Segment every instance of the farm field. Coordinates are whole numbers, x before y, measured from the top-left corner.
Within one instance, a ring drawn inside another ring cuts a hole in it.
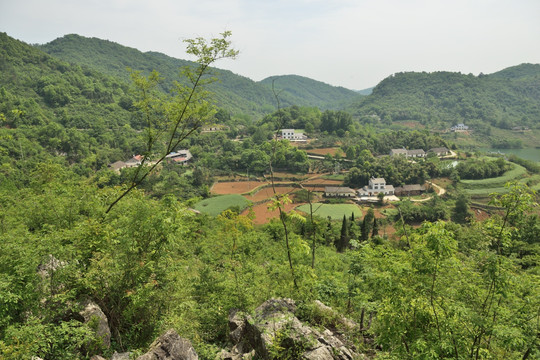
[[[249,206],[250,202],[244,197],[240,195],[236,194],[231,194],[229,195],[222,195],[202,200],[196,204],[195,203],[194,209],[208,214],[212,216],[217,216],[223,211],[229,208],[234,206],[238,206],[242,210]]]
[[[341,149],[336,147],[337,148],[329,148],[309,149],[305,149],[306,153],[316,155],[323,156],[327,154],[329,154],[332,156],[333,156]]]
[[[267,224],[272,218],[279,218],[279,210],[275,210],[271,211],[267,208],[270,202],[266,202],[261,204],[255,205],[251,208],[255,216],[253,223],[257,225]],[[294,209],[298,204],[289,203],[284,206],[284,211],[288,212]],[[247,215],[251,210],[247,209],[242,212],[242,215]]]
[[[252,195],[244,195],[247,199],[253,202],[257,202],[268,199],[274,196],[274,192],[273,191],[272,186],[268,186],[261,189]],[[275,186],[276,193],[280,194],[284,194],[291,193],[300,189],[290,186]]]
[[[503,194],[508,192],[508,189],[503,186],[490,187],[470,189],[466,189],[466,192],[470,195],[475,198],[487,197],[490,193],[498,193]],[[532,190],[539,191],[540,189],[540,175],[532,175],[534,176],[519,179],[518,182],[521,183],[526,183],[531,182],[534,184],[529,186]],[[511,181],[513,180],[508,180]]]
[[[247,193],[251,191],[260,186],[264,185],[269,184],[268,182],[252,181],[235,181],[231,182],[219,182],[215,183],[213,187],[211,188],[211,192],[218,195],[237,194],[242,194]]]
[[[515,180],[527,174],[527,170],[522,166],[517,164],[513,164],[514,168],[504,173],[502,176],[477,180],[460,180],[466,189],[480,189],[491,188],[504,187],[504,184],[510,181]]]
[[[357,218],[363,216],[363,212],[361,207],[355,204],[332,204],[314,203],[313,206],[314,215],[324,218],[330,217],[334,220],[342,219],[344,215],[350,217],[353,212]],[[310,212],[308,203],[297,207],[296,209],[307,214]]]

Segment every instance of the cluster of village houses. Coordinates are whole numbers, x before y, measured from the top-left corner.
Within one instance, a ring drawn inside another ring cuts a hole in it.
[[[398,196],[405,196],[420,195],[426,191],[426,186],[418,184],[405,185],[398,187],[394,187],[393,185],[387,184],[384,178],[371,178],[368,185],[356,190],[346,187],[341,187],[327,186],[324,193],[325,197],[342,198],[348,198],[363,202],[371,202],[378,201],[378,195],[383,192],[385,201],[399,201]]]
[[[353,198],[359,201],[375,201],[380,193],[384,194],[387,201],[399,200],[396,196],[408,196],[421,194],[426,191],[425,185],[417,184],[405,185],[397,187],[386,183],[385,178],[373,178],[369,180],[369,184],[360,189],[356,190],[346,187],[341,187],[331,186],[325,187],[324,195],[327,197],[348,198]],[[389,155],[392,156],[404,156],[408,158],[423,158],[427,156],[427,153],[432,152],[437,156],[442,157],[450,155],[451,151],[445,147],[431,149],[426,152],[422,149],[415,149],[409,150],[404,148],[398,149],[391,149]],[[185,149],[169,153],[164,159],[169,162],[184,165],[188,164],[193,157],[189,150]],[[142,164],[143,160],[143,155],[136,155],[126,161],[118,161],[108,165],[110,168],[118,172],[124,168],[136,167]],[[300,132],[294,129],[281,129],[281,139],[285,139],[290,141],[307,142],[307,136]],[[210,128],[205,131],[211,132],[221,130],[221,128]],[[156,162],[149,161],[145,161],[145,165],[152,165]],[[464,124],[457,124],[459,126]]]
[[[189,163],[193,156],[189,150],[185,149],[172,152],[165,156],[165,160],[171,163],[177,163],[175,164],[185,165]],[[126,161],[119,161],[109,164],[109,168],[113,170],[118,172],[124,168],[136,167],[142,164],[144,157],[141,155],[134,155],[132,158]],[[144,161],[145,165],[149,165],[150,166],[155,164],[155,161]]]
[[[344,187],[326,186],[324,194],[327,197],[342,198],[349,198],[364,202],[374,201],[378,201],[378,197],[380,193],[384,194],[385,201],[399,201],[398,196],[406,196],[419,195],[426,191],[426,187],[421,184],[413,184],[396,187],[386,183],[385,178],[371,178],[366,186],[356,190],[348,187]],[[444,147],[430,149],[427,153],[422,149],[414,149],[410,150],[402,148],[400,149],[391,149],[389,155],[392,156],[404,156],[410,158],[425,158],[430,151],[440,157],[448,156],[452,154],[450,150]]]

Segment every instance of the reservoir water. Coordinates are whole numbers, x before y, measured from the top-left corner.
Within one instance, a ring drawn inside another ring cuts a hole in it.
[[[504,149],[484,148],[479,149],[484,152],[492,152],[505,154],[509,155],[513,154],[523,159],[534,161],[536,162],[540,162],[540,148],[534,148],[512,149]]]

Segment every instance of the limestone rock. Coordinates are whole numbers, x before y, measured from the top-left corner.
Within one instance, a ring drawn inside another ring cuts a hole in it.
[[[130,357],[131,353],[129,352],[125,352],[121,353],[115,352],[112,356],[111,360],[130,360]]]
[[[171,329],[161,336],[153,342],[150,348],[150,351],[143,355],[137,358],[137,360],[198,360],[198,356],[189,340],[181,338],[175,330]]]
[[[102,340],[102,344],[107,348],[110,348],[111,332],[108,323],[108,319],[99,306],[93,302],[89,301],[84,304],[84,309],[80,313],[81,316],[83,316],[85,323],[91,323],[95,321],[96,329],[96,335]]]
[[[302,322],[295,316],[296,308],[295,302],[290,299],[271,299],[260,305],[254,312],[253,316],[234,311],[229,315],[230,338],[234,345],[231,351],[222,351],[217,357],[224,360],[238,360],[256,358],[268,359],[278,351],[286,351],[292,356],[303,359],[316,360],[344,360],[361,359],[365,356],[356,353],[354,349],[349,347],[339,335],[326,328],[322,332]],[[339,315],[330,308],[320,302],[315,305],[325,312],[329,312],[335,318],[339,319],[340,325],[349,330],[355,329],[355,323]]]
[[[106,359],[99,355],[95,355],[91,357],[90,360],[106,360]]]

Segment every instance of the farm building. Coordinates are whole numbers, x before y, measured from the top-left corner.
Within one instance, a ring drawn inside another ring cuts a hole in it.
[[[179,150],[175,152],[172,152],[166,156],[166,160],[167,159],[172,162],[179,164],[186,165],[192,158],[193,157],[190,151],[186,149],[182,149],[184,150]]]
[[[390,152],[390,156],[397,156],[399,155],[407,157],[426,157],[426,152],[422,149],[418,149],[408,150],[403,148],[401,149],[391,149]]]
[[[325,187],[324,195],[327,197],[354,197],[357,195],[356,194],[355,190],[347,187],[336,187],[329,186]]]
[[[450,154],[450,150],[445,147],[439,147],[437,148],[433,148],[429,150],[428,151],[429,154],[431,152],[434,153],[438,156],[445,156]]]
[[[377,196],[377,194],[382,193],[386,195],[394,195],[394,189],[393,185],[387,185],[384,178],[371,178],[368,185],[358,190],[358,196]]]
[[[419,195],[426,191],[426,190],[425,186],[418,184],[414,184],[410,185],[405,185],[398,187],[395,188],[395,195],[400,196],[406,196]]]

